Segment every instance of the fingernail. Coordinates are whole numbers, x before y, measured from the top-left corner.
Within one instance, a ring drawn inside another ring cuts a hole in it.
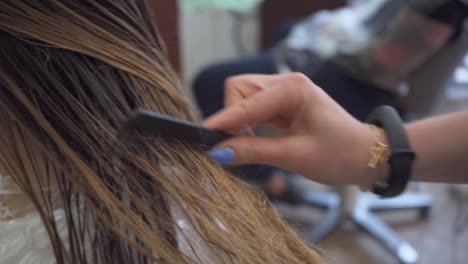
[[[209,151],[208,150],[208,155],[213,159],[219,163],[222,164],[226,164],[230,162],[234,159],[234,152],[231,148],[227,147],[223,147],[219,148],[216,148]]]

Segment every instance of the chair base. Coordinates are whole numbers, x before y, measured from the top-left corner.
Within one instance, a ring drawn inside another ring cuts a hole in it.
[[[346,187],[338,192],[328,192],[324,193],[306,192],[303,196],[304,204],[324,209],[325,213],[319,225],[306,232],[305,239],[310,242],[317,243],[346,220],[350,220],[367,232],[374,238],[385,246],[402,264],[410,264],[417,263],[419,257],[417,252],[410,244],[399,237],[398,234],[391,229],[372,212],[377,211],[389,210],[412,209],[419,209],[421,218],[428,218],[432,204],[432,198],[429,194],[421,193],[407,193],[395,198],[389,199],[381,199],[369,194],[354,192],[348,193],[349,189],[354,187]],[[354,201],[350,207],[349,204],[350,200]]]

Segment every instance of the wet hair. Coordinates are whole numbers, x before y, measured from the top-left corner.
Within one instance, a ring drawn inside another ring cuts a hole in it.
[[[146,2],[141,0],[3,0],[0,4],[0,168],[13,178],[18,187],[25,193],[42,219],[58,263],[322,263],[321,258],[314,249],[303,243],[283,221],[262,193],[237,179],[209,159],[203,150],[197,146],[173,140],[140,136],[122,139],[118,133],[129,112],[136,108],[144,108],[187,120],[196,121],[196,117],[180,87],[178,79],[167,62],[163,46],[148,16]],[[60,232],[54,212],[58,209],[63,210],[66,224],[66,236]]]

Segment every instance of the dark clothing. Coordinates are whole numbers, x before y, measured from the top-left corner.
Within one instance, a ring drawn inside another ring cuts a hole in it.
[[[235,61],[217,64],[210,66],[200,73],[196,79],[193,86],[195,97],[204,117],[208,116],[223,108],[224,88],[224,83],[225,79],[231,76],[242,74],[273,74],[277,73],[273,58],[272,51],[267,51],[259,55]],[[385,99],[390,97],[388,93],[374,88],[360,81],[354,79],[343,74],[332,65],[321,65],[317,62],[318,68],[301,71],[323,89],[336,101],[354,116],[362,121],[371,110]]]
[[[237,75],[250,73],[265,74],[273,74],[277,73],[273,60],[271,52],[266,52],[255,56],[235,61],[216,64],[210,66],[201,72],[195,80],[193,84],[193,88],[196,100],[201,111],[204,117],[207,117],[222,109],[224,104],[224,82],[226,78]]]

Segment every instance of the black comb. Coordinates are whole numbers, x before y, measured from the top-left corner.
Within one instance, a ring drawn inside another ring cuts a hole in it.
[[[136,132],[145,136],[155,136],[170,139],[174,139],[190,143],[199,145],[206,148],[213,148],[218,143],[231,137],[231,135],[221,131],[209,129],[204,127],[199,124],[176,118],[165,115],[155,112],[143,109],[137,109],[130,113],[128,119],[124,125],[122,132],[125,133]]]

